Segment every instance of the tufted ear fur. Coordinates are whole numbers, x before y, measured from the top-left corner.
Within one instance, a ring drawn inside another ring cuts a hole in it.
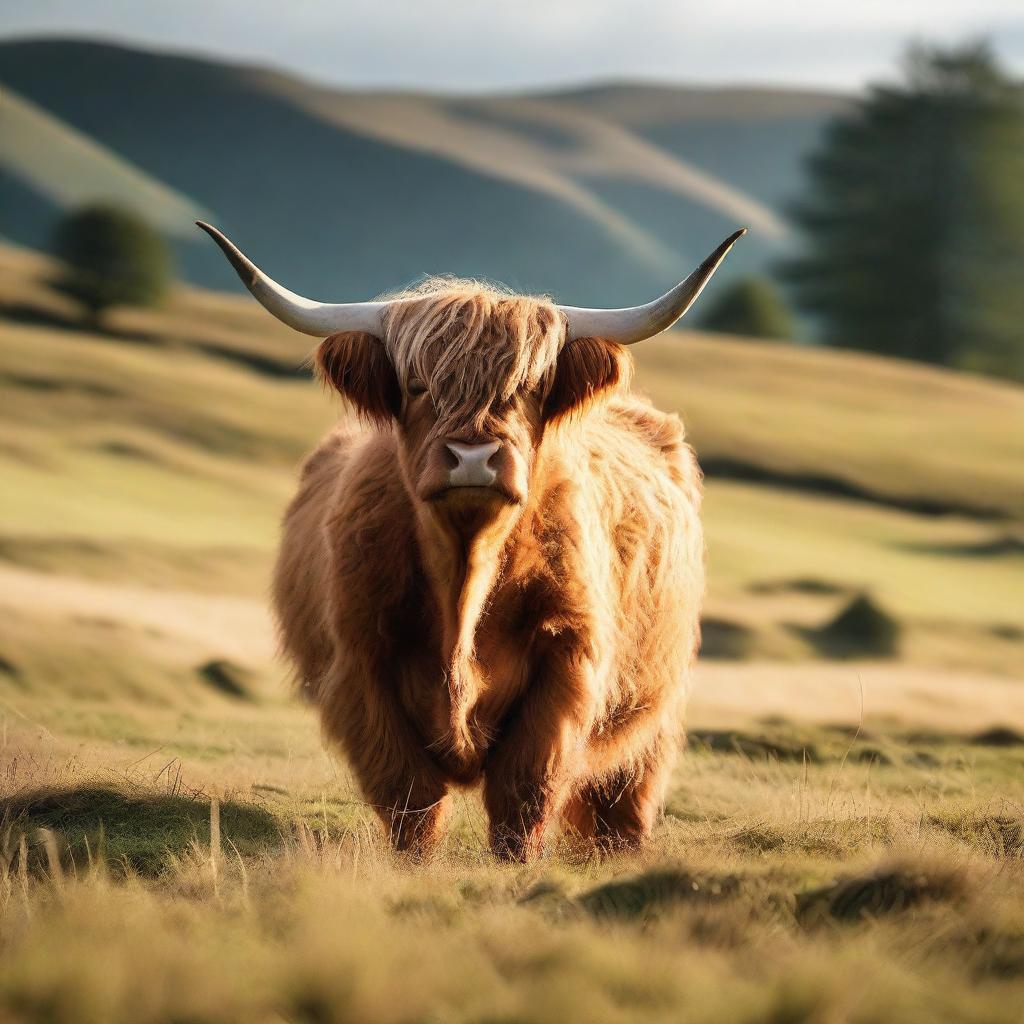
[[[583,409],[603,393],[628,381],[631,371],[631,359],[622,347],[599,338],[579,338],[567,344],[559,354],[552,386],[544,405],[544,418],[548,423]]]
[[[343,332],[327,338],[320,344],[315,357],[316,373],[320,379],[334,388],[354,404],[359,413],[381,428],[399,413],[401,405],[401,390],[393,367],[381,342],[375,336],[361,332]]]

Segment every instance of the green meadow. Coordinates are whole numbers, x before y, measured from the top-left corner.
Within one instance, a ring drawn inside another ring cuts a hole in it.
[[[706,521],[710,578],[702,659],[689,720],[690,740],[651,848],[635,856],[596,860],[560,842],[536,865],[501,866],[488,855],[477,795],[461,796],[451,837],[429,864],[392,856],[340,760],[322,746],[313,712],[291,694],[265,605],[279,518],[302,454],[342,411],[305,372],[308,347],[246,300],[183,289],[161,310],[115,313],[105,334],[85,332],[42,257],[0,249],[0,869],[0,1021],[497,1022],[1021,1020],[1024,983],[1024,390],[983,379],[865,356],[680,332],[637,348],[637,387],[682,415],[707,473]]]

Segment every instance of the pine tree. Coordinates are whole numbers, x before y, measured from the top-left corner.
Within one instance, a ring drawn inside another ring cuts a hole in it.
[[[948,51],[911,48],[905,61],[905,81],[899,86],[875,88],[854,111],[831,124],[820,149],[810,158],[808,195],[793,211],[804,240],[803,253],[782,268],[800,305],[817,320],[827,343],[1024,378],[1024,89],[1003,74],[988,46],[978,44]]]

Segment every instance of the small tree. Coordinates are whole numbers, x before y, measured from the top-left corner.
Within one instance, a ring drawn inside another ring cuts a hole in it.
[[[701,325],[704,329],[716,332],[764,338],[791,339],[794,335],[794,324],[786,304],[776,288],[765,279],[752,277],[738,281],[724,291],[704,316]]]
[[[171,279],[171,260],[167,247],[161,238],[142,218],[130,211],[110,205],[91,205],[68,215],[57,227],[53,243],[54,252],[68,268],[60,286],[85,306],[92,322],[98,324],[107,308],[119,305],[152,306],[164,296]]]

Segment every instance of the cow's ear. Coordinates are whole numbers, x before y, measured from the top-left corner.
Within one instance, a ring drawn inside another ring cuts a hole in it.
[[[549,422],[582,410],[601,394],[628,380],[631,368],[631,359],[621,346],[596,338],[579,338],[566,344],[558,356],[553,382],[544,406],[544,418]]]
[[[381,427],[399,414],[401,404],[401,390],[393,367],[382,343],[375,336],[362,332],[345,332],[330,336],[320,344],[315,357],[315,367],[318,376],[352,402],[360,414]]]

